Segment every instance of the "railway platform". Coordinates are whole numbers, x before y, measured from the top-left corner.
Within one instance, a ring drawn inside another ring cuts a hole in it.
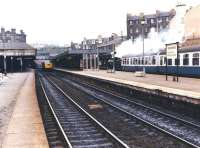
[[[127,72],[117,71],[114,73],[109,73],[105,70],[98,70],[100,71],[94,70],[74,71],[64,69],[56,68],[55,67],[56,70],[65,71],[81,75],[83,75],[95,78],[106,80],[123,84],[136,87],[140,89],[145,89],[145,91],[150,91],[154,93],[160,92],[165,93],[169,96],[169,95],[173,98],[177,99],[181,99],[181,101],[184,101],[189,102],[195,104],[200,104],[200,89],[199,85],[200,83],[200,79],[194,78],[179,77],[179,82],[175,82],[173,81],[173,77],[171,76],[168,77],[168,81],[165,80],[165,75],[147,74],[143,77],[136,77],[133,72]]]
[[[4,136],[1,146],[3,148],[18,148],[16,147],[30,148],[34,147],[41,148],[49,147],[44,129],[42,120],[39,109],[36,95],[35,90],[35,76],[33,71],[31,72],[27,72],[24,77],[26,77],[23,82],[22,86],[21,87],[17,92],[17,94],[15,100],[16,100],[13,111],[6,130]],[[21,83],[19,78],[17,83]],[[5,93],[9,94],[9,90]]]

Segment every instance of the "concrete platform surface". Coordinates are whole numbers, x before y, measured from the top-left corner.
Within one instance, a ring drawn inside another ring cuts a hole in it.
[[[16,148],[20,147],[25,148],[42,148],[49,147],[43,125],[37,100],[35,92],[35,80],[34,73],[30,72],[22,88],[19,93],[14,110],[11,117],[5,137],[3,141],[2,148]]]
[[[8,76],[2,76],[4,75],[0,74],[0,147],[2,144],[3,140],[6,131],[15,105],[19,90],[21,89],[24,83],[28,76],[28,73],[10,73],[6,75]]]
[[[193,99],[194,104],[199,104],[200,102],[200,79],[194,78],[190,78],[180,77],[178,83],[172,81],[172,76],[168,76],[168,81],[165,80],[165,75],[147,74],[143,77],[136,77],[133,72],[127,72],[117,71],[114,73],[109,73],[105,70],[98,70],[100,71],[94,70],[74,71],[63,69],[56,68],[54,69],[66,71],[78,74],[94,77],[102,79],[108,80],[125,84],[155,90],[160,90],[168,93],[177,95],[184,96],[196,99],[196,103]]]

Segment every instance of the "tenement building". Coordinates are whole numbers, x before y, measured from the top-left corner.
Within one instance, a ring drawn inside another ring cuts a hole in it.
[[[166,12],[162,12],[157,10],[155,14],[150,14],[144,15],[144,13],[142,13],[139,15],[135,15],[127,14],[127,38],[129,39],[133,39],[133,40],[139,36],[144,35],[146,38],[149,32],[150,32],[151,28],[153,28],[158,32],[162,30],[163,29],[167,28],[169,25],[170,20],[174,17],[176,13],[174,9],[170,10],[172,11]]]
[[[3,28],[1,28],[0,37],[0,41],[1,43],[16,42],[24,42],[25,44],[26,40],[26,34],[22,31],[24,30],[20,30],[20,33],[16,33],[16,29],[11,29],[11,31],[5,31],[5,29]]]

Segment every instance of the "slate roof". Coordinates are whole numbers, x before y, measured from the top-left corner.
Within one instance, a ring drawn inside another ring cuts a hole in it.
[[[171,12],[160,12],[158,16],[161,17],[165,17],[170,16]],[[127,19],[130,20],[136,20],[140,19],[140,16],[136,15],[132,16],[128,16]],[[157,14],[147,14],[149,15],[145,15],[143,16],[147,19],[152,18],[157,18]]]

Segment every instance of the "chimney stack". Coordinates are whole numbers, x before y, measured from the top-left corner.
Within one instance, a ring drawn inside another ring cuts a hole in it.
[[[13,29],[12,27],[11,31],[14,35],[16,33],[16,29]]]

